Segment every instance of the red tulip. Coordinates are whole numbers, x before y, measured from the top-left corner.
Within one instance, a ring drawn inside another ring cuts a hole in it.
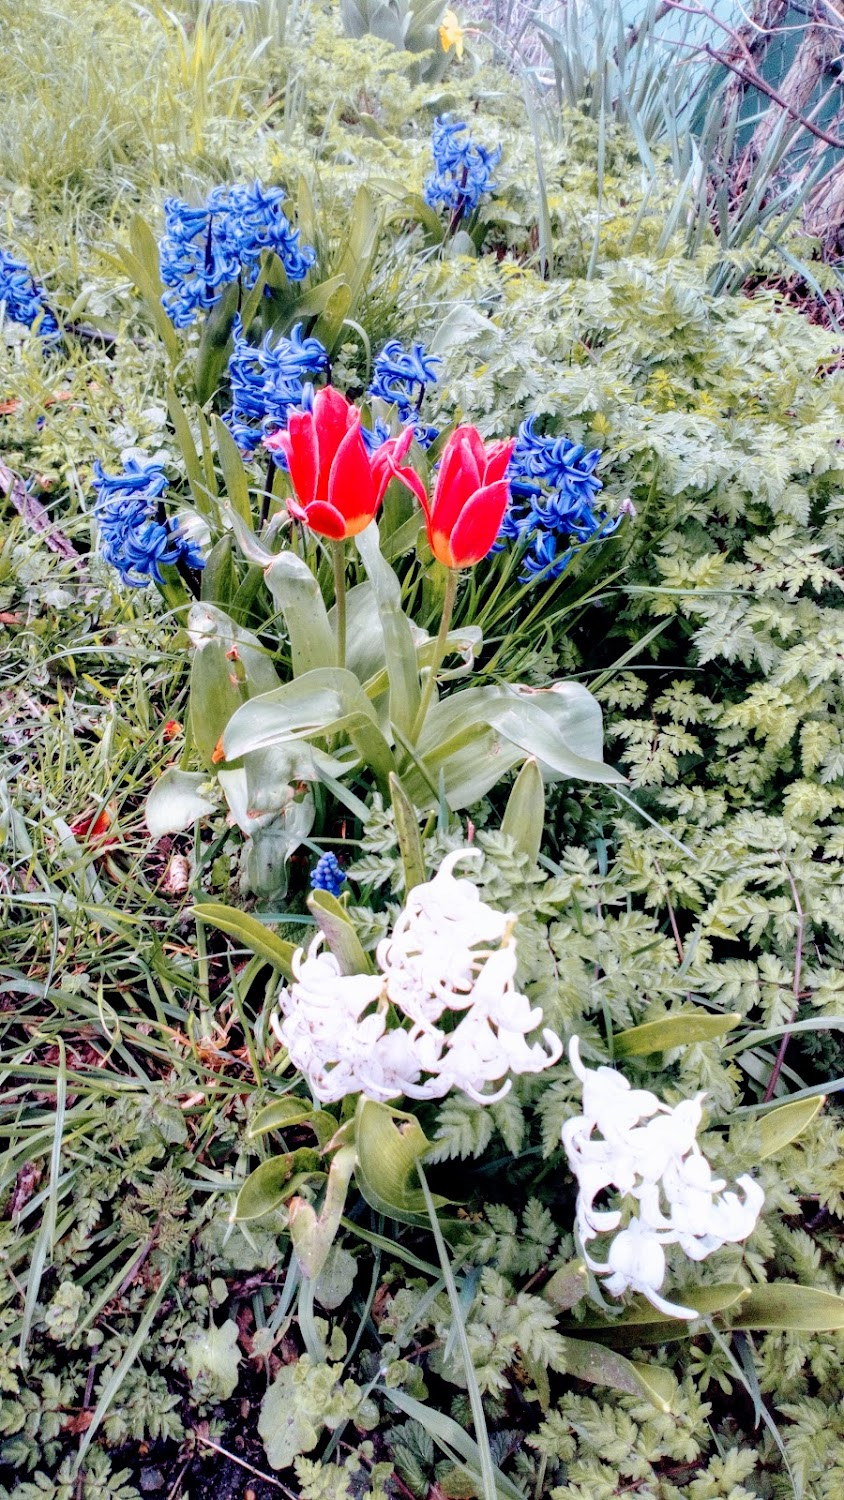
[[[428,540],[435,557],[451,569],[474,565],[489,553],[498,535],[509,497],[509,483],[505,475],[516,439],[485,444],[476,428],[464,425],[454,431],[444,448],[432,499],[429,503],[421,487],[410,485],[418,496],[425,512]]]
[[[290,413],[287,427],[263,439],[269,451],[284,451],[295,496],[288,500],[289,513],[321,536],[338,541],[359,534],[375,516],[391,478],[395,477],[416,490],[408,477],[413,471],[400,468],[400,460],[406,455],[414,436],[410,427],[397,438],[388,440],[372,456],[367,452],[361,432],[361,413],[340,393],[328,385],[314,394],[312,410]]]

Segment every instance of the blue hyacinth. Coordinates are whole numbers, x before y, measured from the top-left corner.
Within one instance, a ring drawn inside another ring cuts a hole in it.
[[[0,248],[0,300],[6,317],[10,320],[31,328],[37,323],[37,332],[43,339],[54,339],[60,334],[59,326],[52,312],[44,301],[44,294],[23,262],[17,260]]]
[[[438,382],[440,357],[427,355],[423,345],[416,342],[406,351],[397,338],[388,342],[374,360],[373,375],[369,388],[369,395],[395,405],[402,425],[413,424],[418,444],[423,448],[428,448],[438,436],[438,429],[423,422],[420,410],[427,386]],[[370,450],[379,447],[391,434],[385,423],[376,418],[371,434],[364,430],[364,438]]]
[[[622,513],[613,518],[594,507],[603,485],[594,473],[601,456],[600,449],[586,453],[583,447],[564,437],[542,437],[534,431],[535,417],[522,422],[509,468],[511,500],[499,533],[498,550],[509,540],[526,545],[520,581],[529,581],[539,575],[549,582],[563,574],[579,547],[590,541],[611,535],[621,523]]]
[[[286,195],[281,188],[264,188],[258,180],[250,187],[238,184],[213,189],[204,208],[194,208],[176,197],[165,200],[165,233],[160,243],[160,271],[166,289],[161,300],[176,328],[188,327],[200,311],[208,311],[218,300],[224,287],[239,280],[246,289],[255,286],[262,251],[272,251],[278,256],[290,281],[302,281],[316,258],[315,250],[299,243],[301,232],[292,228],[281,207]]]
[[[501,156],[500,145],[491,150],[473,140],[465,123],[455,121],[447,114],[435,119],[432,134],[432,148],[435,170],[425,181],[424,198],[429,207],[444,207],[455,220],[475,211],[484,193],[492,192],[496,185],[492,180],[492,173]]]
[[[266,432],[285,425],[290,410],[303,404],[303,376],[323,372],[328,366],[328,355],[316,337],[302,338],[302,324],[297,324],[288,337],[275,340],[269,333],[260,346],[251,345],[243,334],[242,326],[237,318],[234,329],[234,349],[229,361],[232,406],[224,418],[242,452],[253,455]]]
[[[130,457],[120,475],[107,475],[98,460],[94,464],[95,515],[98,523],[100,552],[107,562],[117,569],[125,583],[133,587],[146,587],[151,580],[162,584],[161,565],[183,565],[195,570],[203,569],[205,560],[194,541],[180,532],[164,515],[161,500],[169,484],[162,465],[153,461],[142,462]]]
[[[345,881],[345,876],[334,853],[326,853],[319,858],[311,874],[310,882],[313,889],[324,890],[337,897]]]

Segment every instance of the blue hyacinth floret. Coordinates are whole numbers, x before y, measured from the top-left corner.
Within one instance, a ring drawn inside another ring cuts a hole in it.
[[[165,516],[160,502],[169,484],[162,465],[154,461],[142,462],[130,457],[121,475],[107,475],[98,459],[94,464],[95,514],[99,529],[99,545],[101,554],[120,574],[124,582],[133,587],[146,587],[151,580],[162,584],[161,565],[184,565],[197,571],[205,566],[205,560],[195,541],[185,535]]]
[[[234,327],[234,349],[229,361],[232,407],[223,417],[240,449],[245,454],[253,455],[266,432],[285,426],[290,410],[303,406],[303,377],[323,372],[329,363],[325,348],[316,337],[301,338],[302,323],[296,325],[289,336],[274,340],[270,333],[259,346],[251,345],[244,336],[240,320],[236,319]]]
[[[189,327],[200,311],[208,311],[218,300],[224,287],[239,280],[247,290],[255,285],[262,251],[267,250],[277,254],[290,281],[302,281],[317,257],[313,248],[300,244],[300,232],[292,228],[281,207],[286,195],[281,188],[264,188],[258,180],[250,187],[238,184],[213,189],[204,208],[194,208],[176,197],[165,200],[165,233],[160,243],[160,271],[166,289],[161,300],[176,328]]]
[[[59,335],[59,327],[54,315],[44,301],[44,294],[30,273],[25,263],[17,260],[0,248],[0,299],[6,318],[30,328],[37,323],[37,332],[43,339],[53,339]]]
[[[335,896],[339,895],[345,880],[345,876],[334,853],[326,853],[319,858],[311,874],[311,888],[324,890]]]
[[[403,425],[413,424],[417,442],[426,450],[438,436],[438,429],[425,423],[421,416],[421,406],[427,386],[439,380],[440,357],[427,355],[423,345],[415,341],[407,351],[397,339],[391,339],[374,360],[373,375],[368,392],[370,396],[396,406],[399,419]],[[363,435],[368,447],[373,450],[381,445],[392,433],[383,421],[376,419],[371,432],[364,430]]]
[[[534,432],[535,417],[522,422],[509,468],[511,498],[496,545],[498,551],[508,540],[526,544],[520,581],[527,582],[539,575],[549,581],[561,576],[581,545],[611,535],[621,523],[622,513],[613,518],[594,507],[603,485],[594,473],[601,456],[600,449],[586,453],[583,447],[564,437],[543,437]]]
[[[431,208],[444,207],[453,217],[460,218],[474,211],[483,195],[496,189],[491,174],[501,158],[501,146],[490,150],[472,139],[464,122],[453,121],[450,115],[446,114],[435,119],[432,134],[432,147],[435,169],[426,180],[424,187],[424,199]]]

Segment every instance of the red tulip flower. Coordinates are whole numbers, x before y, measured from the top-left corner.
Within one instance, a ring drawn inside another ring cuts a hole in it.
[[[429,543],[434,556],[449,568],[457,569],[475,564],[489,553],[498,535],[509,497],[509,482],[505,476],[516,439],[485,444],[476,428],[462,425],[454,431],[444,448],[432,500],[428,501],[421,487],[411,485],[424,509]]]
[[[407,428],[398,438],[390,439],[370,456],[362,438],[360,412],[340,393],[328,385],[315,393],[312,410],[290,413],[287,427],[263,439],[269,451],[284,451],[295,496],[288,500],[289,513],[319,535],[338,542],[361,532],[375,516],[391,478],[396,477],[419,493],[409,476],[413,471],[399,467],[413,440],[413,428]]]

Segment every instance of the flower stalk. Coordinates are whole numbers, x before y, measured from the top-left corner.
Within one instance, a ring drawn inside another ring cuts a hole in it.
[[[437,676],[446,652],[446,645],[452,619],[456,598],[459,576],[459,570],[448,568],[447,577],[440,624],[434,647],[434,651],[428,675],[423,688],[419,706],[411,733],[412,742],[416,742],[423,726],[431,703]]]
[[[346,591],[345,568],[345,548],[342,540],[333,540],[331,545],[334,573],[335,599],[337,622],[337,643],[338,667],[344,670],[346,663]]]

